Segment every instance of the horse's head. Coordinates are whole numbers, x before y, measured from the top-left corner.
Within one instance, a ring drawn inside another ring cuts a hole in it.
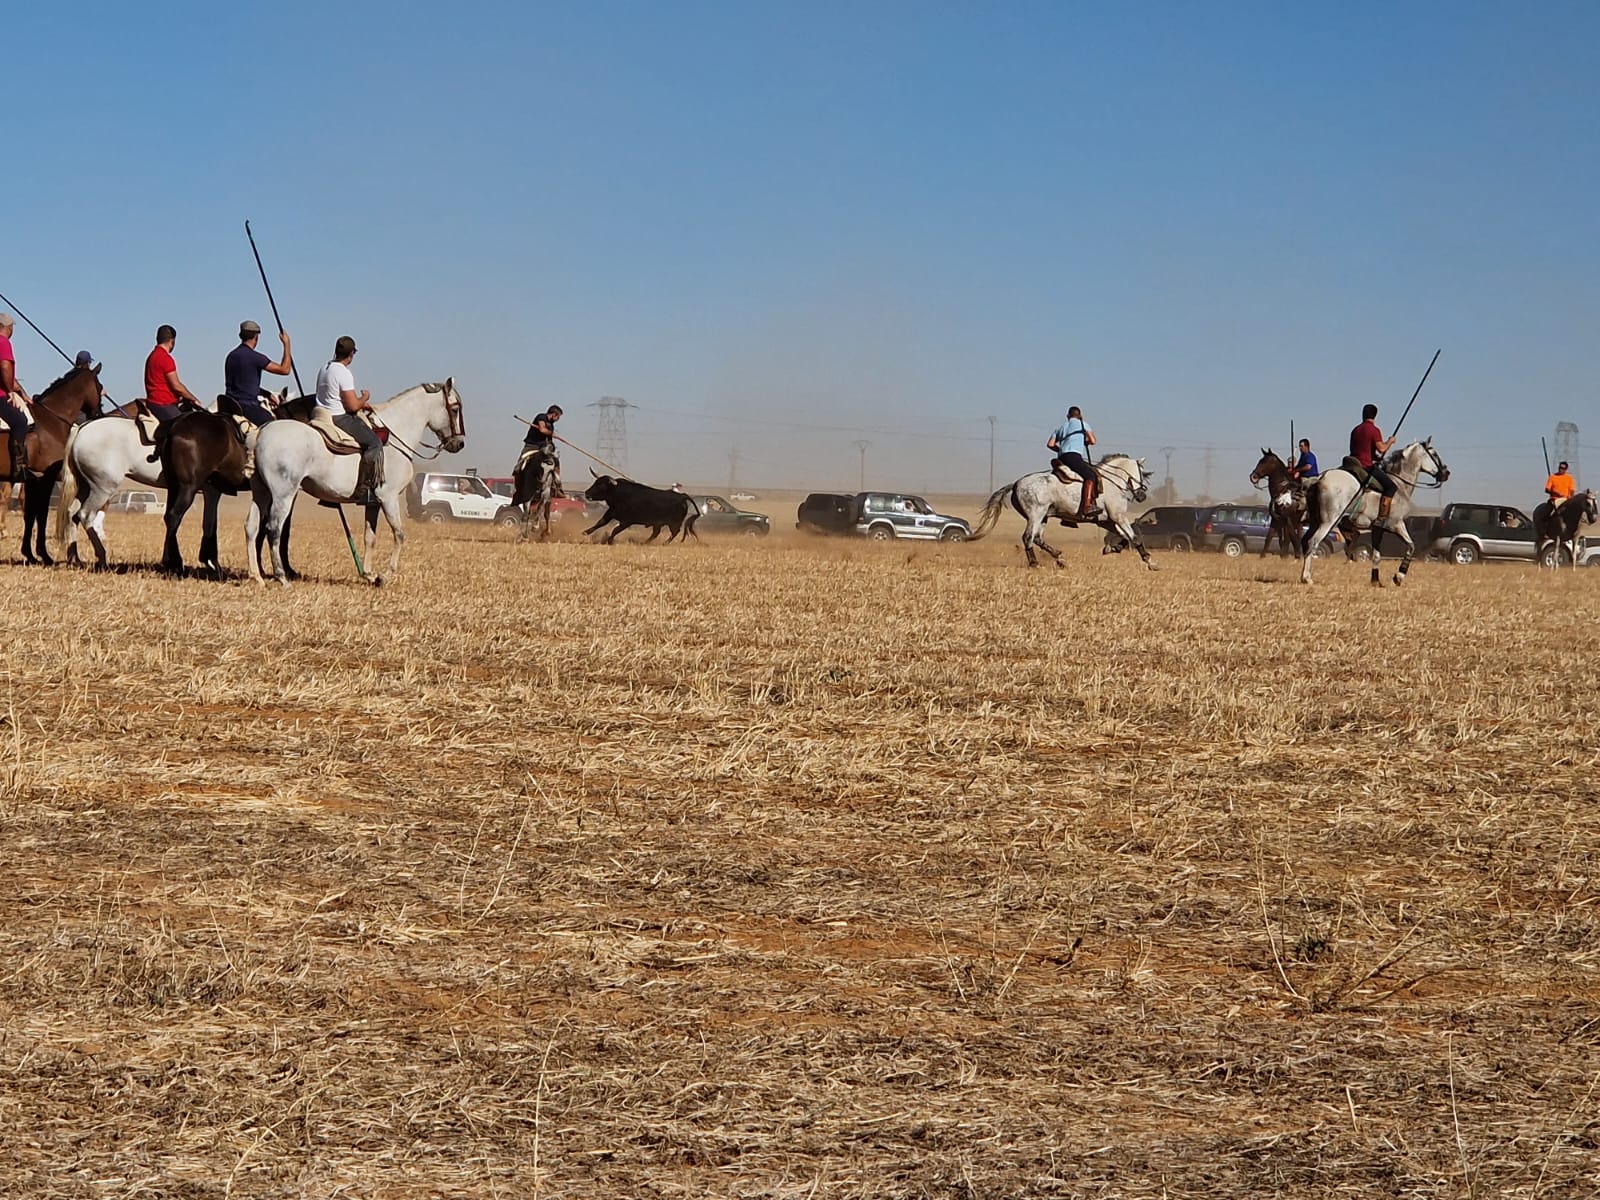
[[[464,417],[461,398],[454,385],[453,377],[449,377],[442,384],[428,385],[427,390],[439,394],[439,404],[428,413],[427,426],[437,439],[445,452],[456,453],[463,448],[465,441]]]
[[[1593,489],[1588,489],[1573,498],[1572,503],[1578,506],[1582,520],[1590,524],[1600,522],[1600,503]]]
[[[1398,453],[1398,457],[1401,469],[1415,479],[1418,473],[1432,476],[1441,485],[1449,479],[1449,469],[1442,458],[1432,446],[1431,437],[1411,443]]]
[[[1248,478],[1253,486],[1259,486],[1261,481],[1269,479],[1276,472],[1280,472],[1286,469],[1282,460],[1268,448],[1261,448],[1261,457]]]
[[[1142,503],[1148,498],[1148,487],[1152,474],[1145,466],[1144,460],[1118,453],[1103,456],[1097,468],[1104,495],[1114,491],[1124,494],[1135,503]]]

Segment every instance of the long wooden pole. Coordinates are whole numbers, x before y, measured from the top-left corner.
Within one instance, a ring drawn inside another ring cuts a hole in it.
[[[606,467],[620,478],[632,480],[627,473],[584,449],[558,434],[552,433],[553,438],[588,458]],[[514,419],[526,425],[532,426],[533,421],[513,414]]]

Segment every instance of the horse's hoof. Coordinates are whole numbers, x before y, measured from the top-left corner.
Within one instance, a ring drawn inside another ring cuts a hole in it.
[[[1063,570],[1065,569],[1064,563],[1057,558],[1054,562],[1055,568]]]
[[[1159,567],[1157,563],[1153,561],[1147,561],[1145,564],[1148,570],[1155,571],[1159,569]]]

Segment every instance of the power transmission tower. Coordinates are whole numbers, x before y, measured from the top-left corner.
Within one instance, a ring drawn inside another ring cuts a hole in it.
[[[1574,422],[1562,421],[1555,426],[1554,448],[1556,461],[1566,461],[1575,480],[1581,483],[1579,428]]]
[[[1214,454],[1214,448],[1207,446],[1204,453],[1204,480],[1205,494],[1204,498],[1207,503],[1213,500],[1212,491],[1213,458]]]
[[[1165,503],[1172,504],[1176,502],[1176,492],[1171,470],[1171,461],[1175,448],[1170,446],[1160,447],[1158,452],[1165,457],[1165,480],[1163,487]]]
[[[625,414],[630,405],[625,399],[617,397],[604,397],[588,406],[598,408],[599,412],[596,453],[598,458],[620,470],[627,471],[627,437]]]
[[[740,452],[736,446],[730,449],[728,456],[729,465],[728,488],[730,495],[738,490],[737,485],[737,470]]]
[[[865,453],[871,443],[866,440],[857,440],[852,443],[858,450],[860,457],[859,484],[858,490],[865,491]]]

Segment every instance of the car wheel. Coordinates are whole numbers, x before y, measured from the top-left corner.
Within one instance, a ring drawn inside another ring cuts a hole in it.
[[[444,524],[449,515],[446,509],[439,507],[430,507],[425,511],[423,519],[428,523],[433,524]]]
[[[1457,565],[1471,565],[1479,561],[1482,557],[1481,552],[1474,543],[1464,540],[1460,540],[1452,544],[1450,551],[1450,561]]]
[[[954,543],[963,543],[967,540],[968,536],[967,532],[961,528],[952,526],[944,530],[941,536],[940,540],[945,542]]]
[[[1223,540],[1220,547],[1221,553],[1227,558],[1237,558],[1243,555],[1245,548],[1244,542],[1237,538],[1230,537]]]
[[[746,525],[739,531],[741,536],[749,538],[761,537],[766,532],[762,527],[754,525]]]
[[[1314,559],[1321,559],[1326,557],[1330,551],[1328,544],[1324,541],[1317,544],[1312,551],[1312,555]]]
[[[1371,562],[1374,556],[1373,548],[1368,544],[1363,543],[1355,546],[1353,553],[1355,560],[1364,563]]]
[[[885,541],[894,539],[895,534],[891,526],[884,525],[875,525],[868,530],[868,537],[873,540]]]
[[[501,527],[510,528],[520,526],[522,522],[520,515],[514,512],[508,511],[502,513],[496,517],[495,523]]]
[[[1184,536],[1176,536],[1171,540],[1170,549],[1177,552],[1189,552],[1192,548],[1190,540]]]

